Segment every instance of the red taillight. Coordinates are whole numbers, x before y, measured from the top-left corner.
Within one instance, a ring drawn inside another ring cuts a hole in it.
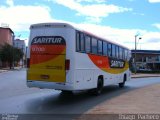
[[[65,70],[69,70],[70,68],[70,60],[66,59],[65,62]]]
[[[27,68],[31,67],[30,66],[30,60],[31,59],[27,58]]]

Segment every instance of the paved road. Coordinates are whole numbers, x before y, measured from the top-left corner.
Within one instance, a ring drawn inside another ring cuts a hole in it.
[[[160,83],[160,78],[147,78],[133,79],[127,83],[125,88],[121,89],[116,85],[109,86],[104,88],[102,95],[98,96],[89,95],[84,92],[75,93],[75,95],[74,96],[70,96],[62,95],[60,91],[50,90],[40,90],[36,88],[27,88],[25,84],[26,74],[25,70],[20,70],[22,71],[9,71],[11,72],[0,73],[0,113],[6,113],[21,114],[25,113],[26,114],[31,114],[29,113],[36,114],[42,113],[45,114],[81,114],[87,111],[97,105],[103,102],[111,99],[117,96],[119,96],[125,93],[138,88],[153,84]]]

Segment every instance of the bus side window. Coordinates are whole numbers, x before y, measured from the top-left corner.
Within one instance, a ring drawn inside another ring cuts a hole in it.
[[[130,60],[131,56],[131,51],[129,50],[127,50],[128,52],[127,60]]]
[[[111,57],[112,55],[112,51],[111,47],[112,49],[110,42],[108,45],[108,56]]]
[[[80,51],[80,33],[78,32],[76,32],[76,50],[77,52]]]
[[[107,42],[103,41],[103,55],[106,56],[107,56]]]
[[[119,58],[119,46],[116,46],[116,58]]]
[[[93,38],[92,39],[92,52],[93,54],[97,54],[97,39]]]
[[[116,56],[116,50],[115,52],[116,48],[115,50],[115,46],[116,45],[112,44],[112,57],[115,58]]]
[[[125,60],[127,60],[128,52],[129,51],[125,49]]]
[[[82,32],[80,35],[80,51],[83,52],[85,51],[85,47],[84,34]]]
[[[91,51],[91,37],[86,35],[85,36],[85,47],[86,53],[90,53]]]
[[[123,57],[122,49],[123,48],[119,47],[119,58],[122,59]]]
[[[98,54],[102,55],[102,41],[100,40],[98,40]]]
[[[126,49],[122,48],[122,57],[124,61],[125,59],[125,50]]]
[[[85,52],[85,43],[84,34],[80,32],[77,31],[76,34],[76,51],[79,52]]]

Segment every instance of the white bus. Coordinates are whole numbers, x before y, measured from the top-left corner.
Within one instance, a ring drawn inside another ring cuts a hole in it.
[[[27,75],[27,87],[33,87],[44,88],[60,90],[64,92],[68,91],[83,90],[94,90],[95,93],[100,94],[103,87],[108,85],[115,84],[119,84],[119,87],[123,87],[126,81],[130,79],[131,74],[129,68],[130,50],[123,46],[97,36],[85,31],[78,29],[71,25],[66,23],[42,23],[40,24],[35,24],[30,26],[30,30],[29,47],[27,57],[28,64]]]

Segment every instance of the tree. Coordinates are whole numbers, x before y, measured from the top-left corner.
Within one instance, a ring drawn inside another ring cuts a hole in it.
[[[7,62],[9,65],[10,69],[11,69],[14,63],[15,62],[19,62],[20,60],[21,58],[22,60],[23,54],[22,50],[19,49],[12,46],[8,44],[6,44],[2,46],[1,49],[0,53],[1,55],[1,61],[3,62]]]
[[[23,53],[21,49],[15,48],[14,49],[14,57],[13,55],[14,62],[19,62],[21,58],[22,60],[23,57]]]

